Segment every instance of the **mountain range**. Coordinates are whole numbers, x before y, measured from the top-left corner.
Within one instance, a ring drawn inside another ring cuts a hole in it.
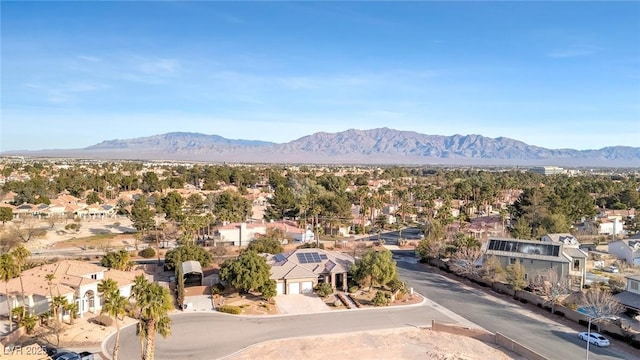
[[[109,140],[81,149],[22,151],[9,151],[1,154],[40,157],[61,157],[136,160],[161,160],[260,163],[341,164],[389,164],[422,165],[430,164],[453,165],[466,165],[531,166],[542,165],[608,167],[640,167],[640,147],[613,146],[595,150],[549,149],[531,145],[505,137],[491,138],[480,135],[454,135],[450,136],[428,135],[410,131],[402,131],[386,128],[368,130],[352,129],[336,133],[319,132],[287,143],[277,143],[253,140],[229,139],[220,136],[197,133],[175,132],[141,138]]]

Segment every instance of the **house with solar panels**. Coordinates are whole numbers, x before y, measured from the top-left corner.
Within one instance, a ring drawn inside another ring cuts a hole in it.
[[[271,267],[271,279],[276,280],[277,295],[292,294],[299,294],[312,293],[315,286],[320,283],[330,283],[334,289],[346,291],[348,287],[348,272],[350,268],[354,263],[354,259],[349,255],[338,252],[329,251],[313,248],[308,248],[304,249],[297,249],[291,252],[267,256],[267,262]]]

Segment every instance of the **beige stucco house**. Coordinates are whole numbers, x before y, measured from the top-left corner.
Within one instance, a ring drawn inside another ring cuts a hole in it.
[[[102,301],[98,292],[98,283],[103,279],[112,279],[117,282],[122,296],[128,297],[131,293],[131,289],[135,277],[140,272],[128,272],[111,269],[86,262],[74,260],[64,260],[55,263],[42,265],[22,272],[22,286],[19,278],[12,279],[7,283],[8,293],[8,300],[12,308],[25,304],[29,312],[36,315],[49,311],[52,297],[61,296],[66,298],[69,303],[77,303],[78,311],[80,317],[87,313],[99,313],[102,306]],[[7,294],[2,291],[0,312],[7,313]],[[53,280],[47,280],[47,274],[53,274]],[[22,296],[24,290],[24,302]]]
[[[335,288],[345,291],[348,286],[348,272],[354,261],[352,257],[342,253],[313,248],[307,248],[303,249],[297,249],[291,252],[267,256],[267,262],[271,267],[271,279],[275,280],[277,284],[277,295],[290,294],[311,293],[316,285],[321,282],[325,282],[330,284]]]

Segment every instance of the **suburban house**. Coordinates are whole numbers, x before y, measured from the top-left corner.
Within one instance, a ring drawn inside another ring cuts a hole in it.
[[[621,219],[617,217],[613,217],[612,219],[606,218],[597,218],[596,220],[586,221],[582,223],[575,225],[577,229],[590,233],[600,235],[615,236],[624,235],[624,225]]]
[[[616,256],[617,259],[621,260],[625,260],[629,265],[636,266],[640,266],[640,240],[625,239],[623,240],[613,241],[608,244],[608,252]]]
[[[217,242],[227,245],[236,246],[247,246],[252,241],[256,239],[258,235],[262,235],[266,234],[266,225],[261,223],[231,223],[229,224],[217,227],[215,234],[218,238]]]
[[[103,279],[112,279],[117,282],[122,296],[128,297],[131,293],[131,288],[134,283],[134,279],[138,272],[128,272],[111,269],[86,262],[74,260],[65,260],[54,263],[42,265],[22,272],[22,286],[19,278],[13,278],[7,284],[8,294],[3,293],[1,298],[2,307],[0,313],[8,312],[7,296],[12,308],[26,304],[27,311],[37,315],[49,311],[52,297],[63,296],[70,303],[76,303],[78,307],[78,314],[82,317],[86,312],[99,313],[102,303],[98,291],[98,283]],[[47,280],[47,274],[53,274],[53,280]],[[21,297],[24,289],[24,303]]]
[[[274,221],[265,223],[266,228],[269,229],[276,228],[282,230],[287,238],[293,239],[296,242],[310,242],[315,241],[315,236],[313,232],[309,228],[305,229],[298,227],[297,223],[293,221],[284,220],[282,221]]]
[[[536,275],[541,274],[549,269],[553,269],[557,273],[559,278],[567,278],[571,287],[575,289],[581,289],[584,284],[586,273],[586,264],[587,254],[585,253],[576,246],[565,246],[563,242],[510,239],[489,238],[485,252],[485,256],[495,256],[499,261],[503,268],[518,262],[525,268],[525,279],[530,280]]]
[[[640,312],[640,276],[626,276],[627,284],[624,292],[622,292],[615,295],[613,297],[626,307],[633,310]]]
[[[271,279],[275,280],[277,284],[277,295],[288,294],[312,293],[314,287],[319,283],[329,283],[334,288],[346,291],[348,286],[348,272],[350,268],[354,263],[354,259],[351,256],[338,252],[327,251],[314,248],[308,248],[304,249],[297,249],[291,252],[267,256],[267,262],[271,267]]]
[[[553,233],[542,236],[541,241],[544,242],[548,242],[562,245],[561,252],[570,262],[569,273],[569,277],[572,284],[580,284],[580,289],[584,285],[584,281],[586,278],[586,262],[588,258],[588,254],[580,248],[580,243],[576,237],[569,233]]]

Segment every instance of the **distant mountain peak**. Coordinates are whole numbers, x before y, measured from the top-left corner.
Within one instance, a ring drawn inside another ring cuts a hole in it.
[[[174,132],[138,138],[108,140],[83,149],[65,150],[46,150],[30,152],[4,152],[5,155],[56,156],[115,159],[137,159],[230,162],[265,163],[386,164],[440,164],[463,165],[539,165],[621,167],[640,167],[640,148],[624,146],[612,146],[597,150],[550,149],[529,145],[524,142],[504,137],[491,138],[476,134],[443,136],[431,135],[382,127],[366,130],[352,128],[338,133],[320,132],[298,138],[292,142],[278,144],[271,142],[255,140],[229,139],[216,135],[188,132]]]

